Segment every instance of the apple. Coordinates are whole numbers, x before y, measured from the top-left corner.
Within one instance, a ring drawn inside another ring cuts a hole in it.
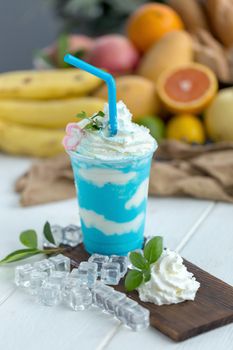
[[[133,45],[127,38],[122,35],[116,34],[109,34],[97,38],[87,54],[86,60],[91,64],[98,67],[106,70],[111,73],[116,75],[120,75],[128,73],[134,71],[139,61],[139,53]]]

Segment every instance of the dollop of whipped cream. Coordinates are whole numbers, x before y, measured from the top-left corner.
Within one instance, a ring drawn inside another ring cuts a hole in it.
[[[157,147],[157,144],[154,138],[150,135],[149,131],[146,127],[138,125],[132,122],[132,115],[122,101],[117,102],[117,116],[118,130],[116,136],[110,136],[109,127],[109,108],[107,102],[104,106],[104,117],[98,116],[98,120],[103,124],[103,128],[99,130],[84,129],[87,120],[85,119],[76,124],[82,129],[83,134],[76,144],[72,138],[71,144],[75,146],[71,149],[79,154],[94,158],[103,159],[101,160],[123,159],[134,156],[143,156],[151,152],[154,152]],[[66,142],[62,142],[67,150],[66,144],[69,142],[66,137]]]
[[[140,299],[146,302],[151,302],[158,305],[169,304],[176,304],[188,300],[194,300],[196,293],[200,286],[200,284],[195,278],[192,273],[188,272],[186,267],[183,263],[182,257],[177,253],[166,248],[163,252],[161,256],[151,267],[151,279],[147,282],[139,286],[138,290]]]

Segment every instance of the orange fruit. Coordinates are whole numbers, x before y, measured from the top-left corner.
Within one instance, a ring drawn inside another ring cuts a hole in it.
[[[184,28],[183,22],[177,13],[170,7],[166,5],[162,4],[149,3],[142,6],[137,9],[130,17],[127,24],[127,34],[129,38],[138,49],[139,51],[143,52],[147,51],[150,47],[167,33],[174,30],[180,30]]]
[[[160,102],[158,99],[155,84],[146,78],[134,75],[124,75],[116,78],[117,100],[121,100],[125,103],[132,114],[133,121],[137,122],[138,117],[142,115],[155,114],[159,113],[160,109]],[[95,92],[94,96],[108,100],[108,92],[107,85],[105,84]]]
[[[170,119],[170,120],[167,125],[166,133],[166,137],[169,139],[174,139],[190,143],[196,143],[201,144],[205,142],[205,133],[203,125],[199,118],[197,116],[190,114],[180,114],[182,115],[177,115]]]
[[[157,89],[158,95],[164,105],[168,111],[178,113],[192,113],[196,114],[202,112],[210,103],[216,94],[218,86],[217,79],[214,73],[207,67],[203,65],[195,63],[190,63],[190,64],[169,69],[163,72],[159,77],[157,83]]]

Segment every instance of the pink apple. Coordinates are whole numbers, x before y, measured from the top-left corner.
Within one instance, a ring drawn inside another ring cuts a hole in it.
[[[128,39],[122,35],[114,34],[109,35],[105,35],[96,39],[93,45],[88,52],[86,60],[91,64],[100,68],[105,69],[111,73],[116,75],[121,74],[125,74],[133,71],[136,67],[139,61],[139,54],[136,49]]]

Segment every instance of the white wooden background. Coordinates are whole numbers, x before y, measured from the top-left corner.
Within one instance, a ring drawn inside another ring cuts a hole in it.
[[[122,349],[126,350],[137,349],[207,350],[214,349],[229,350],[233,349],[233,325],[229,325],[180,343],[175,343],[157,331],[151,328],[147,330],[136,333],[124,328],[118,321],[96,309],[80,312],[73,312],[62,306],[51,308],[35,304],[28,296],[13,285],[14,266],[9,264],[7,267],[0,267],[0,350],[13,350],[29,349],[36,350],[70,350],[74,349],[87,350],[115,350]],[[180,252],[184,257],[233,286],[233,205],[200,200],[184,199],[168,199],[149,198],[147,218],[146,235],[164,235],[165,245]],[[15,249],[19,249],[18,235],[21,231],[30,228],[36,228],[40,234],[44,223],[47,219],[53,224],[57,223],[63,225],[79,222],[77,205],[75,199],[46,205],[27,208],[21,208],[18,203],[18,197],[13,190],[14,180],[27,169],[31,161],[28,159],[0,156],[0,258]]]

